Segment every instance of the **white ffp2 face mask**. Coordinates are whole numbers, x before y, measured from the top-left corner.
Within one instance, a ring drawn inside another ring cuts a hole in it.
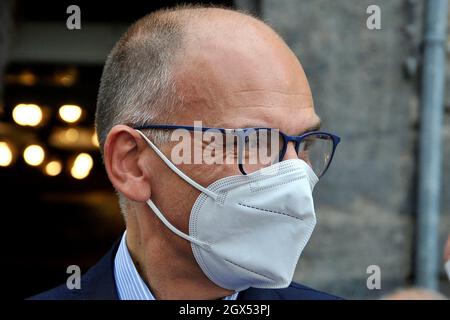
[[[168,160],[165,156],[145,135],[138,131],[149,145],[173,171],[188,183],[202,192],[192,207],[189,226],[189,236],[173,226],[150,199],[146,203],[167,227],[181,237],[191,242],[192,250],[198,264],[208,278],[222,288],[237,291],[241,291],[250,287],[261,288],[283,288],[290,285],[300,255],[311,235],[316,223],[312,191],[319,178],[303,160],[295,159],[280,162],[248,175],[232,176],[221,179],[204,188],[187,176]]]

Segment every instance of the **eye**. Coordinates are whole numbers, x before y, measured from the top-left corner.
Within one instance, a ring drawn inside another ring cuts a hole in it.
[[[256,135],[251,135],[253,136],[246,136],[244,140],[245,144],[245,148],[246,150],[250,150],[253,149],[258,148],[259,144],[259,141]]]
[[[300,145],[301,150],[305,151],[309,151],[314,145],[316,141],[316,138],[314,137],[307,137],[302,141],[301,146]]]
[[[309,141],[305,141],[302,146],[302,150],[304,151],[308,151],[311,147],[312,143]]]
[[[225,148],[224,153],[231,154],[234,156],[236,156],[238,151],[238,143],[236,137],[233,135],[227,135],[224,137],[225,141],[224,140],[223,144]]]

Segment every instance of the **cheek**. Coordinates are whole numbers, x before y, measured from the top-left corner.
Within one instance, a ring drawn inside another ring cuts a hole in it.
[[[167,168],[160,168],[160,172],[152,184],[152,198],[156,204],[169,221],[176,227],[186,233],[188,233],[188,228],[191,209],[201,192],[189,184],[176,174]],[[222,178],[233,175],[240,175],[239,168],[235,165],[223,165],[215,164],[211,165],[201,164],[184,164],[176,166],[189,177],[206,188],[212,183]]]
[[[184,172],[191,178],[205,188],[216,181],[225,177],[236,175],[241,175],[237,164],[200,164],[198,165],[185,165],[185,169],[180,168]],[[197,190],[193,187],[190,188]]]
[[[191,209],[199,193],[196,189],[192,187],[177,175],[173,173],[167,168],[163,168],[152,184],[152,199],[166,218],[172,224],[178,229],[188,234],[189,217]]]

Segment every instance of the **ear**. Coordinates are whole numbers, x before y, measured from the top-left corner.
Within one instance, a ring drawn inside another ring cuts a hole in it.
[[[151,166],[146,165],[146,161],[143,157],[144,153],[148,148],[139,133],[127,126],[123,125],[116,125],[110,131],[106,139],[104,147],[104,157],[105,167],[109,178],[116,189],[129,199],[138,202],[143,202],[150,198],[151,190],[150,182],[151,172]]]

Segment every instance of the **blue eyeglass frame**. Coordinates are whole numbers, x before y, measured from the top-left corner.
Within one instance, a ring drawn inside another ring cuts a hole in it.
[[[319,178],[323,176],[328,169],[334,156],[337,146],[340,142],[341,138],[338,136],[328,132],[322,131],[310,131],[298,136],[290,136],[276,129],[264,127],[240,128],[234,129],[203,127],[199,127],[179,125],[151,124],[153,125],[129,126],[136,130],[155,129],[164,129],[169,130],[184,129],[190,131],[218,131],[224,134],[229,133],[234,133],[241,137],[245,137],[251,130],[277,130],[282,137],[284,141],[283,149],[280,151],[279,158],[280,163],[284,157],[287,150],[287,146],[290,141],[294,142],[294,146],[297,154],[301,143],[304,139],[310,136],[325,136],[331,139],[333,143],[333,147],[329,162],[324,170],[320,175]],[[241,160],[238,165],[240,170],[243,175],[247,175],[243,167]]]

